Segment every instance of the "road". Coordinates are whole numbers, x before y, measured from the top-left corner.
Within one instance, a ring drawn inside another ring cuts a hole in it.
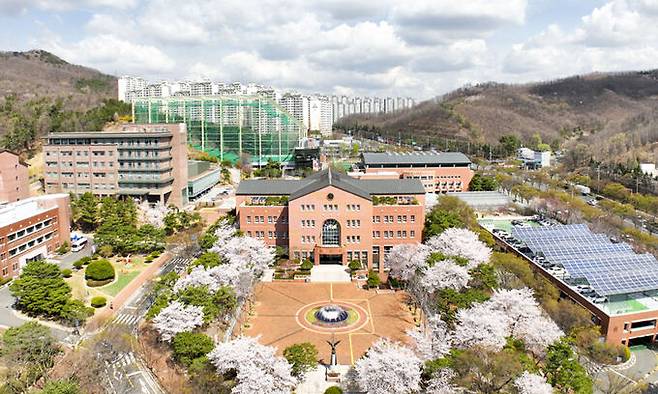
[[[155,377],[140,357],[131,350],[116,350],[109,341],[102,341],[100,350],[106,354],[99,354],[98,358],[105,360],[105,374],[104,378],[112,389],[111,393],[124,394],[164,394],[165,392],[160,386]],[[114,334],[125,334],[136,336],[139,325],[152,304],[153,298],[149,290],[149,284],[145,283],[119,311],[105,329],[105,331],[110,331]],[[180,272],[190,264],[193,258],[190,253],[185,256],[178,255],[162,266],[159,274],[163,274],[174,270]]]

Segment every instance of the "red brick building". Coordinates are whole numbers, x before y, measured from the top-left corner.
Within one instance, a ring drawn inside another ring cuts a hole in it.
[[[3,206],[0,210],[0,274],[2,278],[18,276],[22,268],[27,262],[45,258],[54,253],[60,245],[70,240],[70,200],[68,194],[56,194],[25,199]]]
[[[361,179],[390,179],[395,178],[420,180],[425,188],[426,192],[437,193],[468,191],[468,187],[474,174],[471,168],[471,162],[465,154],[458,152],[414,152],[408,153],[382,152],[380,153],[363,153],[361,165],[365,172],[357,175]]]
[[[421,242],[424,222],[424,207],[425,191],[420,181],[415,179],[369,180],[359,180],[332,170],[324,170],[309,177],[299,180],[246,180],[241,182],[236,193],[237,212],[240,229],[250,236],[264,240],[269,245],[287,248],[291,258],[309,259],[317,263],[347,263],[352,260],[359,260],[367,264],[370,269],[383,270],[384,257],[395,244]]]
[[[28,166],[22,162],[17,154],[9,151],[0,149],[0,204],[14,202],[29,197],[29,183]]]

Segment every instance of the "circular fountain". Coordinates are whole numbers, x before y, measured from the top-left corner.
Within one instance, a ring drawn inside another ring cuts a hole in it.
[[[321,307],[314,313],[316,319],[321,322],[327,324],[336,324],[345,322],[348,318],[349,314],[344,308],[338,305],[333,304],[329,304]]]

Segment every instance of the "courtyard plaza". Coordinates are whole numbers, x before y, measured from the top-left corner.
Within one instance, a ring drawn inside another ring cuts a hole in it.
[[[407,342],[406,331],[415,327],[414,318],[407,303],[407,295],[401,291],[379,290],[363,290],[356,282],[342,283],[262,282],[255,289],[255,302],[251,311],[244,314],[237,335],[260,337],[259,342],[265,345],[276,347],[278,354],[282,354],[285,348],[297,343],[310,342],[318,348],[320,363],[330,364],[331,349],[327,342],[335,340],[340,342],[336,349],[337,363],[343,365],[353,365],[377,339],[384,337],[394,341]],[[344,324],[338,325],[323,324],[315,319],[315,312],[324,305],[337,305],[349,312],[349,316]]]

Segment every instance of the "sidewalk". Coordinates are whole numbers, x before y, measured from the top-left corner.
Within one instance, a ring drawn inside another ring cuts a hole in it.
[[[106,307],[102,310],[94,315],[86,325],[85,330],[88,333],[94,332],[101,327],[112,318],[115,313],[120,310],[123,306],[137,290],[157,273],[163,264],[172,258],[172,254],[168,252],[164,252],[159,258],[154,261],[132,281],[115,296],[111,303],[112,308]]]

